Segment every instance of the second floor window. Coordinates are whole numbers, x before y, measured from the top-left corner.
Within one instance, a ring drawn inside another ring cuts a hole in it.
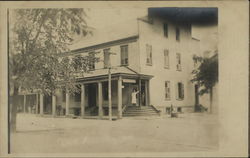
[[[110,49],[108,48],[109,49],[105,49],[103,50],[104,54],[104,68],[108,68],[108,67],[110,63]]]
[[[146,44],[146,56],[147,54],[146,63],[148,65],[152,65],[152,45]]]
[[[89,55],[90,59],[89,66],[89,70],[94,70],[95,68],[95,56],[94,52],[90,52]]]
[[[163,25],[164,36],[167,37],[168,37],[168,25],[169,24],[165,23]]]
[[[165,98],[166,100],[170,100],[170,81],[166,81],[165,84]]]
[[[177,65],[176,63],[177,69],[177,71],[181,71],[181,55],[182,54],[178,53],[176,55]]]
[[[121,51],[121,65],[126,65],[124,66],[128,65],[128,45],[125,45],[120,47]]]
[[[170,69],[169,68],[169,50],[165,49],[164,52],[164,68]]]
[[[177,26],[176,31],[176,41],[180,41],[180,30]]]
[[[178,81],[177,86],[176,93],[177,91],[176,95],[176,99],[181,100],[185,99],[184,98],[184,84],[180,82],[179,83]]]

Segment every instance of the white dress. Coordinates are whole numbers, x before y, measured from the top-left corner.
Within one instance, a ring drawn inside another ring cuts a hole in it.
[[[136,94],[139,92],[132,92],[131,96],[132,98],[132,104],[136,104],[137,103],[136,96]]]

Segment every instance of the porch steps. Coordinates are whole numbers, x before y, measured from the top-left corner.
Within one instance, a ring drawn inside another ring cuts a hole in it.
[[[159,116],[158,110],[157,112],[156,109],[151,106],[140,106],[142,107],[134,106],[128,106],[124,112],[123,115],[125,117],[131,117],[146,116]]]

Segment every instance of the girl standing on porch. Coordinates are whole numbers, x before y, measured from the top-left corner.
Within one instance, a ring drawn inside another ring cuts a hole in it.
[[[138,93],[140,92],[135,90],[137,89],[134,89],[131,95],[132,100],[132,104],[133,106],[137,106],[137,98],[136,97],[137,93]]]

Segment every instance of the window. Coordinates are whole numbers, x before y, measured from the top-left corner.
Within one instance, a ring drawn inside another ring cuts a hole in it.
[[[176,93],[177,96],[175,97],[179,100],[183,100],[184,98],[184,84],[180,82],[178,82],[177,85],[177,90],[176,88],[177,94]]]
[[[180,41],[180,29],[178,28],[176,28],[176,41]]]
[[[164,52],[164,67],[168,69],[169,69],[169,50],[165,49]]]
[[[147,57],[146,62],[147,65],[152,65],[152,45],[147,44],[146,47],[146,53]]]
[[[165,23],[163,25],[164,36],[167,37],[168,37],[168,25],[169,24]]]
[[[120,47],[121,49],[121,65],[125,65],[124,66],[128,65],[128,45],[125,45]]]
[[[95,56],[94,52],[90,52],[89,54],[90,60],[89,66],[89,70],[94,70],[95,68]]]
[[[170,100],[170,81],[166,81],[165,84],[165,98],[166,100]]]
[[[177,71],[181,71],[181,54],[179,53],[176,54],[177,66],[176,64],[177,68]]]
[[[110,48],[106,49],[103,50],[104,54],[104,68],[108,68],[108,67],[110,63],[110,51],[109,53],[110,49]]]
[[[103,100],[108,100],[108,82],[104,82],[103,81],[102,86]]]

